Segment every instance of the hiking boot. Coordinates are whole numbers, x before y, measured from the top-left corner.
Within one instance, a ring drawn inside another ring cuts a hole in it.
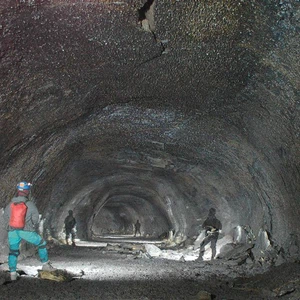
[[[10,272],[10,275],[11,281],[16,281],[18,276],[17,272]]]
[[[203,261],[203,257],[200,256],[194,261],[198,262]]]
[[[50,262],[49,260],[48,262],[44,263],[42,267],[42,270],[45,271],[53,271],[57,269],[55,268],[54,268]]]
[[[75,242],[72,242],[72,246],[75,247],[76,246]]]

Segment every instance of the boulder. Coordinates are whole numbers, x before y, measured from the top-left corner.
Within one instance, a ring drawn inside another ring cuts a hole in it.
[[[273,264],[277,265],[282,263],[285,261],[284,252],[283,248],[278,245],[275,241],[271,239],[271,237],[270,233],[265,230],[260,229],[257,240],[253,249],[252,250],[253,257],[254,259],[262,264],[268,263],[269,264]]]
[[[238,245],[233,244],[228,246],[228,252],[225,252],[225,248],[223,253],[219,253],[218,258],[222,258],[226,260],[241,260],[239,261],[245,260],[246,262],[246,260],[251,254],[250,255],[251,249],[255,246],[252,244],[236,244]],[[229,248],[233,247],[232,248],[232,249]]]
[[[57,269],[59,270],[48,271],[38,270],[38,277],[41,279],[45,279],[59,282],[68,281],[72,281],[74,278],[74,274],[72,274],[68,272],[65,270],[61,270]],[[76,277],[78,277],[77,275]]]
[[[162,254],[162,250],[158,248],[158,247],[152,244],[145,244],[144,246],[147,254],[148,254],[152,257],[158,257]]]
[[[209,292],[205,291],[199,291],[196,296],[195,296],[191,299],[196,300],[210,300],[212,299],[212,295]]]

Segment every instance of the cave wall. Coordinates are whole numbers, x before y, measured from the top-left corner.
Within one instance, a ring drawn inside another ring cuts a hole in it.
[[[148,205],[150,210],[159,220],[155,232],[169,228],[182,235],[195,236],[211,205],[215,207],[227,233],[239,224],[250,225],[257,234],[260,228],[268,230],[283,247],[288,239],[286,232],[293,232],[299,229],[300,168],[299,121],[299,1],[220,1],[156,1],[149,11],[143,11],[144,1],[44,1],[22,2],[1,0],[0,89],[0,153],[1,157],[0,186],[1,206],[5,206],[14,194],[16,183],[21,180],[33,182],[33,198],[44,218],[46,227],[57,237],[61,231],[63,219],[69,208],[73,209],[79,220],[78,233],[81,238],[92,238],[91,227],[100,232],[101,223],[93,218],[94,214],[101,216],[101,209],[107,207],[117,198],[115,211],[125,210],[128,196],[132,195]],[[140,210],[135,214],[146,221],[146,211]]]

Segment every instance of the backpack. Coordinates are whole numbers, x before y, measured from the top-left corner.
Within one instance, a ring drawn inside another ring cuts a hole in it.
[[[10,213],[10,217],[9,226],[10,226],[17,229],[23,229],[25,226],[25,220],[27,211],[27,207],[25,203],[24,202],[21,202],[17,203],[11,203],[10,209],[11,209]]]

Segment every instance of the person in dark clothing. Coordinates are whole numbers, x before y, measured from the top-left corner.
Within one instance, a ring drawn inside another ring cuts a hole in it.
[[[141,237],[141,233],[140,230],[141,225],[138,219],[137,221],[134,226],[135,226],[135,232],[134,237],[136,237],[137,233],[139,233]]]
[[[214,259],[216,254],[216,246],[218,238],[219,233],[222,229],[222,225],[220,221],[216,218],[215,213],[216,215],[216,209],[212,208],[210,208],[208,216],[202,225],[202,227],[205,231],[205,237],[203,241],[201,242],[200,247],[199,257],[198,260],[203,260],[203,256],[205,251],[205,246],[210,243],[211,251],[212,249],[212,254],[211,259]]]
[[[70,236],[71,236],[72,246],[75,246],[75,232],[76,232],[75,228],[76,224],[76,220],[73,215],[73,211],[71,210],[69,210],[69,215],[65,218],[64,225],[65,223],[66,241],[67,246],[69,244],[68,241]]]

